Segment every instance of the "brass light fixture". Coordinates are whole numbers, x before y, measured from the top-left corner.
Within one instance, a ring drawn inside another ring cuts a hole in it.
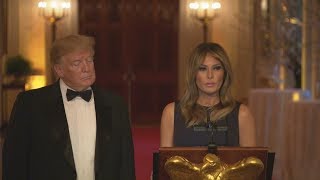
[[[39,12],[40,16],[43,16],[51,25],[52,35],[52,39],[50,40],[54,41],[56,37],[56,22],[67,16],[70,8],[70,2],[66,1],[54,0],[45,0],[47,1],[42,1],[38,3]]]
[[[46,21],[50,24],[51,32],[51,42],[54,42],[56,38],[56,27],[57,27],[56,23],[68,15],[69,10],[71,6],[69,1],[57,0],[45,0],[38,3],[39,15],[45,18]],[[55,80],[55,76],[53,71],[51,70],[53,69],[48,69],[46,70],[50,73],[47,73],[47,80],[45,80],[49,83],[53,82]]]
[[[221,3],[219,1],[215,0],[197,0],[195,1],[189,3],[190,16],[194,18],[202,23],[203,33],[203,41],[206,42],[207,40],[207,34],[209,21],[211,21],[217,16],[218,12],[218,11],[221,7]]]

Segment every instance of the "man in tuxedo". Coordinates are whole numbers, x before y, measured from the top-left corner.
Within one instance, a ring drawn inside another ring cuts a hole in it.
[[[95,81],[94,56],[94,38],[81,35],[71,35],[54,42],[50,53],[50,57],[59,80],[53,84],[42,88],[23,92],[18,95],[11,114],[8,130],[3,149],[3,180],[130,180],[135,179],[134,164],[134,155],[131,131],[127,108],[122,98],[93,86]]]

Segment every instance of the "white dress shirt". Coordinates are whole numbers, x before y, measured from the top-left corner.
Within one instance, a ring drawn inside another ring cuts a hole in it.
[[[95,155],[96,133],[96,114],[95,110],[94,97],[92,92],[92,97],[88,103],[79,96],[69,101],[67,100],[66,95],[67,89],[75,90],[67,86],[60,78],[60,87],[63,99],[64,106],[66,114],[69,131],[70,135],[73,154],[77,175],[77,180],[95,180],[94,161]]]

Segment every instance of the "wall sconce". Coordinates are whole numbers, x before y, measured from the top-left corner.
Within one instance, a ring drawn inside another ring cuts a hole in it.
[[[190,3],[189,4],[190,16],[201,22],[203,27],[203,41],[206,42],[207,40],[207,34],[209,21],[213,20],[217,15],[218,10],[221,8],[221,5],[219,1],[213,0],[197,0]]]
[[[45,18],[45,20],[49,22],[51,26],[51,42],[54,42],[56,38],[56,23],[68,15],[69,10],[71,6],[69,1],[57,0],[45,0],[38,3],[39,15]],[[55,76],[53,71],[52,70],[48,68],[47,71],[48,71],[47,76],[47,82],[50,83],[54,81],[55,80]]]
[[[52,43],[56,38],[56,22],[68,15],[68,11],[70,8],[70,2],[57,0],[45,0],[47,1],[42,1],[38,3],[39,12],[40,16],[42,16],[51,24],[52,36]]]

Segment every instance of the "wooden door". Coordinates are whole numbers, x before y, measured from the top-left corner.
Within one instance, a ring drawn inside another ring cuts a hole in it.
[[[160,122],[162,110],[166,104],[174,100],[177,94],[177,53],[178,47],[177,43],[178,23],[178,0],[95,0],[89,1],[83,0],[79,0],[80,33],[94,36],[96,39],[96,45],[95,64],[97,76],[97,85],[115,91],[126,99],[128,103],[131,116],[133,123],[141,125],[148,124],[156,124]]]

